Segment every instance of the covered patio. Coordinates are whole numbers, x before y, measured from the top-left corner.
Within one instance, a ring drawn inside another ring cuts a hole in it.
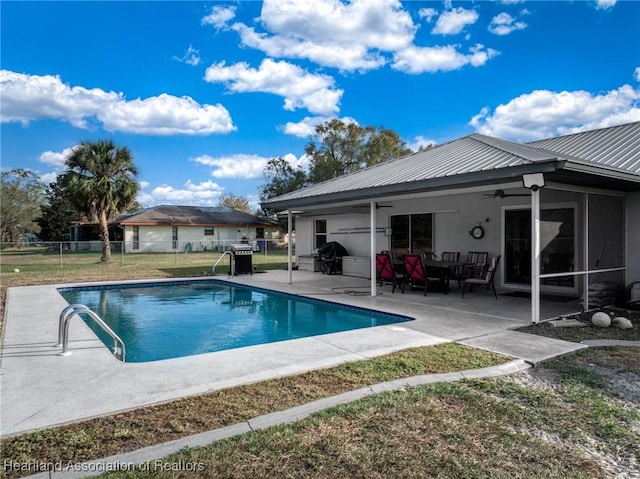
[[[463,259],[470,252],[482,252],[501,259],[495,278],[495,285],[501,293],[495,305],[493,296],[482,295],[482,304],[474,304],[476,293],[460,298],[455,289],[435,300],[470,311],[504,310],[508,300],[517,299],[504,294],[523,295],[528,306],[528,323],[559,316],[553,303],[573,304],[573,312],[600,306],[596,300],[605,289],[609,293],[640,278],[640,261],[632,239],[640,235],[640,122],[544,140],[525,145],[483,135],[475,134],[268,200],[262,207],[285,210],[291,234],[295,217],[296,257],[300,268],[302,258],[312,257],[317,248],[328,241],[338,241],[349,251],[348,264],[358,266],[342,272],[368,279],[370,296],[378,295],[374,254],[386,250],[401,254],[440,255],[444,252],[460,252]],[[289,282],[293,282],[293,250],[290,244]],[[517,318],[524,319],[521,312],[515,312]]]

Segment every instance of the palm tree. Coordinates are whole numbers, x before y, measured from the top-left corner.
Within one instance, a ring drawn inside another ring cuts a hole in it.
[[[117,147],[113,142],[109,141],[83,142],[74,149],[66,161],[65,186],[79,209],[99,224],[100,232],[102,239],[102,261],[111,262],[111,253],[108,228],[108,223],[134,204],[138,190],[138,184],[136,180],[137,170],[133,163],[133,159],[127,147]]]

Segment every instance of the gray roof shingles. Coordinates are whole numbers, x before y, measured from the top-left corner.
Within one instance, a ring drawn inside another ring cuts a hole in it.
[[[249,214],[229,208],[221,207],[186,206],[162,205],[149,208],[120,217],[116,222],[123,225],[146,225],[161,224],[184,225],[247,226],[275,226],[274,222],[269,219]]]

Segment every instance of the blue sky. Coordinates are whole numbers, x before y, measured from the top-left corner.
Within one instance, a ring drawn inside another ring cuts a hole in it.
[[[272,157],[282,156],[294,164],[305,165],[304,149],[315,124],[334,118],[393,129],[414,149],[428,143],[440,143],[477,132],[517,141],[527,141],[640,120],[640,2],[607,0],[563,2],[517,1],[446,2],[379,0],[295,0],[190,2],[146,1],[40,2],[3,0],[0,4],[1,22],[0,97],[2,169],[29,168],[48,183],[64,170],[64,157],[82,140],[111,139],[132,151],[142,187],[139,200],[145,207],[160,204],[216,205],[222,195],[232,192],[257,204],[265,163]]]

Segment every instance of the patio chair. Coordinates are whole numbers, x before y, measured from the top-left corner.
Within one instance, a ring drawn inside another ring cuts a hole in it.
[[[444,261],[451,261],[458,262],[460,257],[460,252],[443,252],[441,255],[441,260]]]
[[[392,293],[395,293],[395,286],[400,286],[403,294],[404,292],[404,271],[397,271],[393,263],[392,263],[390,254],[384,252],[376,254],[376,268],[378,284],[381,286],[385,283],[392,283]]]
[[[464,279],[474,278],[476,279],[484,277],[487,270],[487,266],[488,252],[468,252],[466,260],[466,264],[460,270],[457,278],[459,287]]]
[[[495,278],[495,274],[500,261],[501,255],[498,255],[493,258],[489,267],[486,272],[485,276],[482,278],[469,278],[465,279],[462,283],[462,298],[464,298],[465,290],[468,285],[471,292],[474,286],[485,286],[493,291],[496,300],[497,299],[497,295],[494,283]]]
[[[403,256],[403,260],[405,268],[406,281],[410,283],[411,287],[424,286],[424,295],[426,296],[428,284],[431,283],[439,283],[445,292],[446,290],[445,285],[442,277],[430,277],[426,274],[421,255],[413,254],[407,254]]]
[[[441,260],[444,261],[458,262],[460,257],[460,252],[442,252],[441,256]],[[460,283],[462,275],[462,267],[456,267],[451,269],[450,273],[450,278],[452,278]]]

